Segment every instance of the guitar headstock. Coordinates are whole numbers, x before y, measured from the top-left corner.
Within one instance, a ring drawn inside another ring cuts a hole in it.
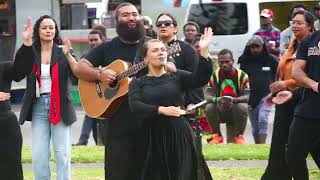
[[[169,59],[173,59],[175,57],[180,55],[179,53],[181,50],[180,44],[176,41],[174,42],[168,47],[167,46],[167,51],[168,57]]]

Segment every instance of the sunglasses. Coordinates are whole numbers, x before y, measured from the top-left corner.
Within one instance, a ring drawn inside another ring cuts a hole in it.
[[[167,21],[157,21],[156,23],[156,27],[161,27],[163,25],[166,27],[170,26],[173,22],[169,20],[165,20]]]

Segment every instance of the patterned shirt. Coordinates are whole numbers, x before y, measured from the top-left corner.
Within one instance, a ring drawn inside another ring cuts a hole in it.
[[[273,26],[272,26],[271,30],[267,29],[263,29],[261,28],[253,35],[258,35],[263,39],[266,44],[267,44],[271,41],[275,41],[276,43],[275,47],[278,48],[280,47],[280,41],[281,31],[277,28]],[[280,57],[280,53],[276,53],[278,54],[273,54],[278,58]]]
[[[231,73],[229,74],[224,73],[222,70],[218,69],[213,73],[210,80],[208,84],[209,87],[213,88],[213,90],[216,94],[216,97],[227,96],[238,97],[243,95],[250,90],[249,81],[248,75],[243,71],[239,69],[234,67]]]

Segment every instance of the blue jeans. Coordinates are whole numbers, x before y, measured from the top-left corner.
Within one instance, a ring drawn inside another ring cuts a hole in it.
[[[266,104],[266,98],[263,98],[257,106],[249,110],[249,116],[252,128],[252,133],[254,137],[258,137],[260,135],[267,135],[268,125],[268,118],[271,111],[272,106]]]
[[[35,180],[51,180],[50,167],[50,140],[52,140],[53,147],[56,159],[57,180],[67,180],[71,179],[71,126],[67,126],[61,121],[56,125],[51,124],[49,119],[50,99],[50,96],[42,96],[36,99],[33,106],[32,119],[32,160],[34,175]]]

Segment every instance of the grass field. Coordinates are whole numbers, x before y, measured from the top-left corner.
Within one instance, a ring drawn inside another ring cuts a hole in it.
[[[248,145],[226,144],[223,145],[203,145],[203,153],[206,160],[249,160],[253,159],[260,160],[264,160],[268,159],[270,145]],[[104,147],[100,146],[77,146],[72,148],[72,163],[87,163],[104,162]],[[23,147],[22,158],[24,163],[31,163],[31,147]],[[54,155],[53,151],[51,154]],[[52,160],[53,162],[53,157]]]
[[[203,153],[206,160],[216,161],[217,160],[267,160],[268,158],[270,145],[247,145],[225,144],[223,145],[203,145]],[[221,168],[211,167],[210,169],[213,176],[215,180],[258,180],[261,176],[264,171],[264,168],[239,167],[237,168]],[[104,163],[104,147],[100,146],[78,146],[76,147],[72,147],[72,163]],[[76,168],[72,169],[72,180],[100,180],[104,179],[104,171],[103,167],[99,168],[95,167],[84,167],[80,168]],[[22,155],[23,161],[25,163],[31,163],[31,147],[24,147]],[[320,179],[320,174],[319,170],[312,169],[308,171],[310,175],[310,180],[316,180]],[[33,180],[32,170],[29,168],[24,169],[25,180]],[[53,172],[53,180],[55,177],[55,172]],[[51,154],[54,155],[53,151]],[[54,158],[50,159],[53,161]]]
[[[210,168],[211,172],[212,175],[215,180],[256,180],[260,179],[262,174],[264,170],[263,168]],[[104,178],[104,173],[103,168],[89,168],[85,169],[72,169],[72,179],[75,180],[103,180]],[[320,175],[319,171],[315,170],[310,170],[309,172],[310,176],[310,180],[316,180],[320,179]],[[24,172],[24,176],[25,180],[32,180],[33,178],[32,171],[30,170],[25,170]],[[53,172],[53,176],[55,179],[55,172]]]

